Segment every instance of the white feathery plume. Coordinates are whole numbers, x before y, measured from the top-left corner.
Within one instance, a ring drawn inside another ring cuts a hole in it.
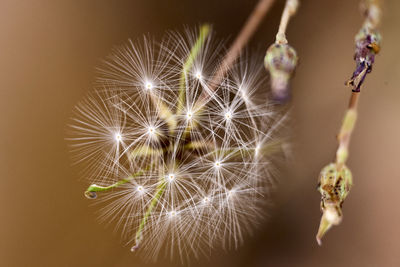
[[[223,78],[220,84],[211,86],[210,84],[224,53],[223,43],[214,41],[208,25],[196,32],[186,30],[184,35],[172,32],[159,44],[146,37],[143,41],[116,48],[101,67],[96,90],[77,106],[72,128],[71,143],[74,159],[85,167],[85,175],[91,184],[85,193],[90,199],[100,195],[101,211],[101,220],[115,222],[117,228],[121,228],[123,237],[147,258],[156,259],[162,251],[170,258],[178,254],[182,260],[191,255],[198,257],[217,245],[236,248],[264,214],[265,200],[270,184],[269,170],[270,156],[282,142],[274,136],[279,115],[261,94],[265,89],[262,60],[256,64],[254,58],[242,57]]]

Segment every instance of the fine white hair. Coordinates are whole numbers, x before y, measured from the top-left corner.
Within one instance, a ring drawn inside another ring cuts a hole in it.
[[[71,129],[71,144],[74,160],[84,167],[84,175],[90,183],[102,186],[108,186],[124,179],[130,180],[107,192],[100,193],[101,220],[114,221],[125,239],[134,246],[140,229],[140,251],[148,259],[155,259],[162,252],[171,257],[178,254],[182,259],[193,255],[198,257],[219,244],[226,248],[237,247],[242,241],[245,234],[250,232],[263,216],[267,193],[270,187],[271,152],[279,141],[276,137],[276,129],[281,117],[267,100],[267,86],[261,58],[242,56],[217,86],[210,86],[213,77],[225,52],[223,43],[215,41],[212,34],[207,35],[190,69],[182,75],[182,69],[200,32],[187,30],[182,34],[171,32],[158,44],[147,37],[137,42],[130,41],[125,45],[115,48],[99,69],[99,75],[94,92],[90,94],[76,107]],[[184,99],[179,97],[184,89]],[[155,204],[149,213],[149,206]]]

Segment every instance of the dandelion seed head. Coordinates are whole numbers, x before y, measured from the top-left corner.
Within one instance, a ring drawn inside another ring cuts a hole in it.
[[[125,240],[133,245],[134,250],[148,259],[154,259],[166,252],[171,257],[189,258],[193,255],[199,256],[218,244],[226,248],[237,248],[262,217],[265,209],[263,205],[270,187],[270,157],[263,154],[265,148],[277,133],[278,123],[277,114],[261,94],[267,85],[264,80],[262,57],[256,65],[244,54],[215,90],[210,89],[207,73],[214,73],[224,53],[223,47],[210,36],[206,38],[186,78],[182,83],[182,67],[190,54],[198,34],[188,31],[184,34],[171,33],[160,43],[155,43],[148,38],[116,48],[101,68],[95,90],[77,106],[72,124],[70,141],[74,160],[83,167],[83,174],[90,184],[106,187],[122,182],[112,190],[99,192],[97,200],[102,207],[101,221],[113,221]],[[207,99],[201,105],[199,99]]]

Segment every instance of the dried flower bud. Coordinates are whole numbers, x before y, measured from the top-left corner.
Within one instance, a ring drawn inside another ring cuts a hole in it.
[[[289,83],[297,64],[298,58],[296,52],[290,45],[286,44],[279,44],[273,43],[268,49],[264,61],[265,68],[269,71],[271,78],[271,86],[274,99],[280,102],[283,102],[287,100],[290,94],[290,88]]]
[[[380,51],[380,47],[381,37],[379,33],[376,29],[380,21],[380,17],[381,13],[378,1],[374,0],[367,0],[362,2],[362,11],[365,17],[364,23],[360,31],[355,37],[355,42],[356,46],[354,58],[356,62],[356,68],[352,76],[345,84],[353,87],[353,92],[360,92],[360,89],[365,79],[366,75],[372,71],[372,66],[374,62],[376,54]]]
[[[354,58],[356,62],[356,68],[351,78],[345,83],[348,85],[353,86],[353,92],[360,92],[360,88],[367,74],[372,71],[372,66],[375,59],[375,55],[379,52],[380,48],[380,44],[381,38],[378,32],[370,32],[367,28],[363,28],[356,36],[355,40],[356,46]]]
[[[322,169],[318,186],[318,190],[321,194],[321,209],[323,213],[318,233],[316,237],[318,243],[321,245],[321,240],[325,233],[330,229],[332,225],[338,225],[342,219],[342,205],[349,192],[352,185],[352,172],[344,165],[339,166],[338,164],[332,163]]]

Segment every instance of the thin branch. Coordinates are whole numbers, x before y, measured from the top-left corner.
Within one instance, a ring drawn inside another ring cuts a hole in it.
[[[367,74],[371,72],[375,57],[381,48],[379,46],[381,37],[376,29],[380,20],[380,8],[377,0],[362,0],[363,13],[366,18],[361,28],[355,39],[356,47],[354,58],[356,62],[356,68],[350,80],[345,83],[352,87],[352,92],[347,110],[337,137],[338,141],[338,147],[336,153],[335,162],[328,165],[321,171],[319,184],[318,188],[321,194],[321,209],[323,213],[316,239],[321,246],[321,240],[325,233],[334,225],[340,224],[342,217],[342,205],[349,192],[352,185],[352,175],[346,164],[348,157],[351,138],[358,115],[357,111],[361,87]]]
[[[209,90],[205,90],[202,99],[199,101],[202,106],[210,96],[210,92],[214,91],[222,81],[227,72],[230,70],[236,60],[239,56],[241,51],[248,42],[271,7],[275,0],[260,0],[248,18],[245,24],[236,38],[230,47],[216,71],[209,85]]]
[[[299,4],[299,0],[287,0],[285,6],[281,19],[277,35],[276,36],[276,43],[282,44],[286,44],[288,43],[286,37],[286,29],[290,19],[296,12]]]

